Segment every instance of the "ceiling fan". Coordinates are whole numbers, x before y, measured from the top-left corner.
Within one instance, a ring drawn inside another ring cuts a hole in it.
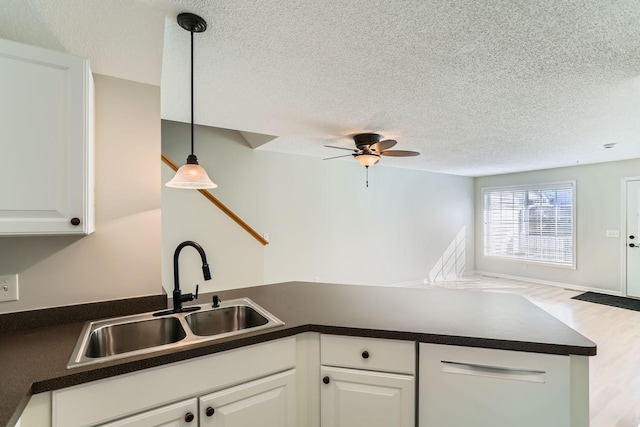
[[[381,135],[374,133],[362,133],[353,136],[356,148],[354,149],[325,145],[325,147],[352,151],[352,153],[323,159],[327,160],[345,157],[352,156],[363,166],[366,168],[367,172],[366,186],[368,187],[368,168],[374,165],[380,160],[380,156],[401,157],[406,157],[419,156],[419,152],[403,150],[388,150],[398,143],[394,140],[381,140]]]
[[[355,143],[356,149],[352,149],[348,148],[325,145],[325,147],[352,151],[352,154],[338,156],[322,159],[327,160],[345,157],[352,156],[363,166],[367,168],[374,165],[380,160],[380,156],[401,157],[419,156],[419,152],[403,150],[388,150],[398,143],[394,140],[381,140],[381,135],[373,133],[354,134],[353,138]]]

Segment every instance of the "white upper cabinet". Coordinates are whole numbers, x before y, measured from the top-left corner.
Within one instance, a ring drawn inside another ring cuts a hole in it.
[[[57,52],[0,39],[0,160],[0,235],[39,235],[88,234],[94,231],[93,210],[93,81],[88,60]]]

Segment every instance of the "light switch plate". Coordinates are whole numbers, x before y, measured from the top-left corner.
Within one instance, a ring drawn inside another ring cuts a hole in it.
[[[620,231],[618,230],[606,230],[606,237],[611,238],[619,238],[620,236]]]
[[[17,273],[12,275],[4,275],[0,276],[0,302],[17,301],[19,296],[18,291],[18,277]]]

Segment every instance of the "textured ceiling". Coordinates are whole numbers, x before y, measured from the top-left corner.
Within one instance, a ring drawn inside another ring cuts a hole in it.
[[[539,1],[309,0],[214,1],[116,0],[0,0],[0,37],[65,51],[90,58],[94,72],[162,86],[162,118],[189,122],[189,33],[178,26],[174,17],[184,10],[202,15],[210,25],[207,32],[195,35],[196,123],[277,137],[258,149],[304,154],[322,158],[347,153],[322,147],[326,144],[352,147],[349,135],[370,130],[399,141],[397,148],[422,152],[418,158],[382,158],[381,164],[472,176],[476,176],[640,157],[640,8],[636,0]],[[618,144],[611,150],[601,148],[606,143]]]

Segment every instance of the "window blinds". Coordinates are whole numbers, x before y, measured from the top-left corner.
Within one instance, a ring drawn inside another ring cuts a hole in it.
[[[482,190],[484,218],[484,255],[490,257],[498,257],[516,259],[575,267],[575,234],[574,229],[575,181],[550,184],[541,184],[522,187],[486,188]]]

